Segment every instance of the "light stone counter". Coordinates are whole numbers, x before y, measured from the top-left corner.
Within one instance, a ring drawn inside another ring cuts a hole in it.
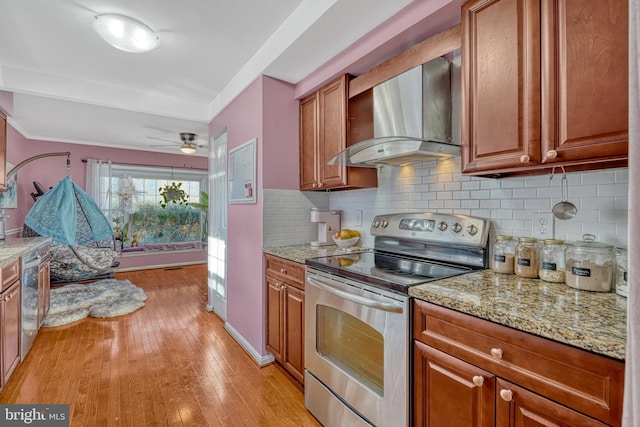
[[[626,343],[627,299],[612,292],[602,293],[576,290],[563,284],[554,284],[535,279],[526,279],[513,275],[495,274],[491,269],[476,272],[411,287],[409,296],[516,329],[619,360],[625,360]],[[334,245],[314,248],[307,244],[265,248],[262,252],[304,264],[305,259],[348,253]],[[349,248],[355,252],[367,248]]]
[[[627,300],[613,292],[603,293],[576,290],[563,284],[554,284],[535,279],[526,279],[513,275],[504,275],[495,273],[491,270],[484,270],[447,279],[443,279],[409,288],[409,293],[412,297],[468,314],[506,326],[616,359],[625,360],[626,342]]]
[[[313,247],[309,244],[304,245],[295,245],[276,247],[269,247],[263,248],[263,253],[272,255],[292,261],[304,264],[307,258],[313,258],[352,253],[365,251],[369,249],[356,246],[344,249],[340,248],[336,245],[323,246],[319,247]]]
[[[0,267],[29,252],[32,250],[37,248],[44,243],[51,242],[51,238],[47,237],[31,237],[27,238],[8,238],[4,240],[0,240]]]

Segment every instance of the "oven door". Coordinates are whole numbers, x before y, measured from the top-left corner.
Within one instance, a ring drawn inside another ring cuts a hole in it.
[[[349,425],[404,426],[408,424],[409,410],[409,297],[389,292],[354,281],[308,268],[305,290],[305,405],[324,426],[339,425]]]

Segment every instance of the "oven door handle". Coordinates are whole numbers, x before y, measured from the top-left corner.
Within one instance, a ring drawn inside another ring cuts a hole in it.
[[[369,298],[363,297],[338,288],[331,284],[314,277],[307,276],[307,282],[313,286],[337,296],[358,304],[373,308],[380,309],[384,311],[396,313],[403,313],[403,306],[391,303],[387,303],[373,300]]]

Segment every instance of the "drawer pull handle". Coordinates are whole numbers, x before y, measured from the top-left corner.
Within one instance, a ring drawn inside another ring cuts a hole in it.
[[[502,359],[503,355],[503,351],[499,348],[492,348],[490,352],[493,357],[498,359]]]
[[[547,150],[546,156],[550,159],[556,159],[558,154],[556,150],[550,150],[548,152]]]
[[[484,377],[482,376],[477,375],[472,378],[472,382],[478,387],[482,387],[484,383]]]
[[[502,389],[500,392],[500,396],[503,400],[508,402],[512,400],[513,396],[513,392],[510,390],[506,389]]]
[[[282,274],[287,274],[287,270],[285,268],[281,268],[280,271]]]
[[[530,160],[530,156],[526,154],[523,154],[520,158],[520,162],[523,163],[528,163]]]

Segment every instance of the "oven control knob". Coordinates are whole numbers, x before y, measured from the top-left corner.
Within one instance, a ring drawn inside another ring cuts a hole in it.
[[[448,225],[445,221],[441,221],[438,225],[438,229],[441,231],[445,231],[448,227]]]
[[[468,226],[467,227],[466,229],[469,235],[474,236],[476,233],[477,235],[478,230],[477,226],[473,224],[472,224]]]
[[[385,228],[388,226],[388,221],[385,219],[383,219],[381,225],[384,229]]]
[[[374,220],[372,225],[373,225],[374,228],[378,228],[380,224],[380,221],[376,219],[377,220]]]
[[[459,223],[457,222],[452,225],[452,231],[455,233],[459,233],[462,229],[462,225]]]

